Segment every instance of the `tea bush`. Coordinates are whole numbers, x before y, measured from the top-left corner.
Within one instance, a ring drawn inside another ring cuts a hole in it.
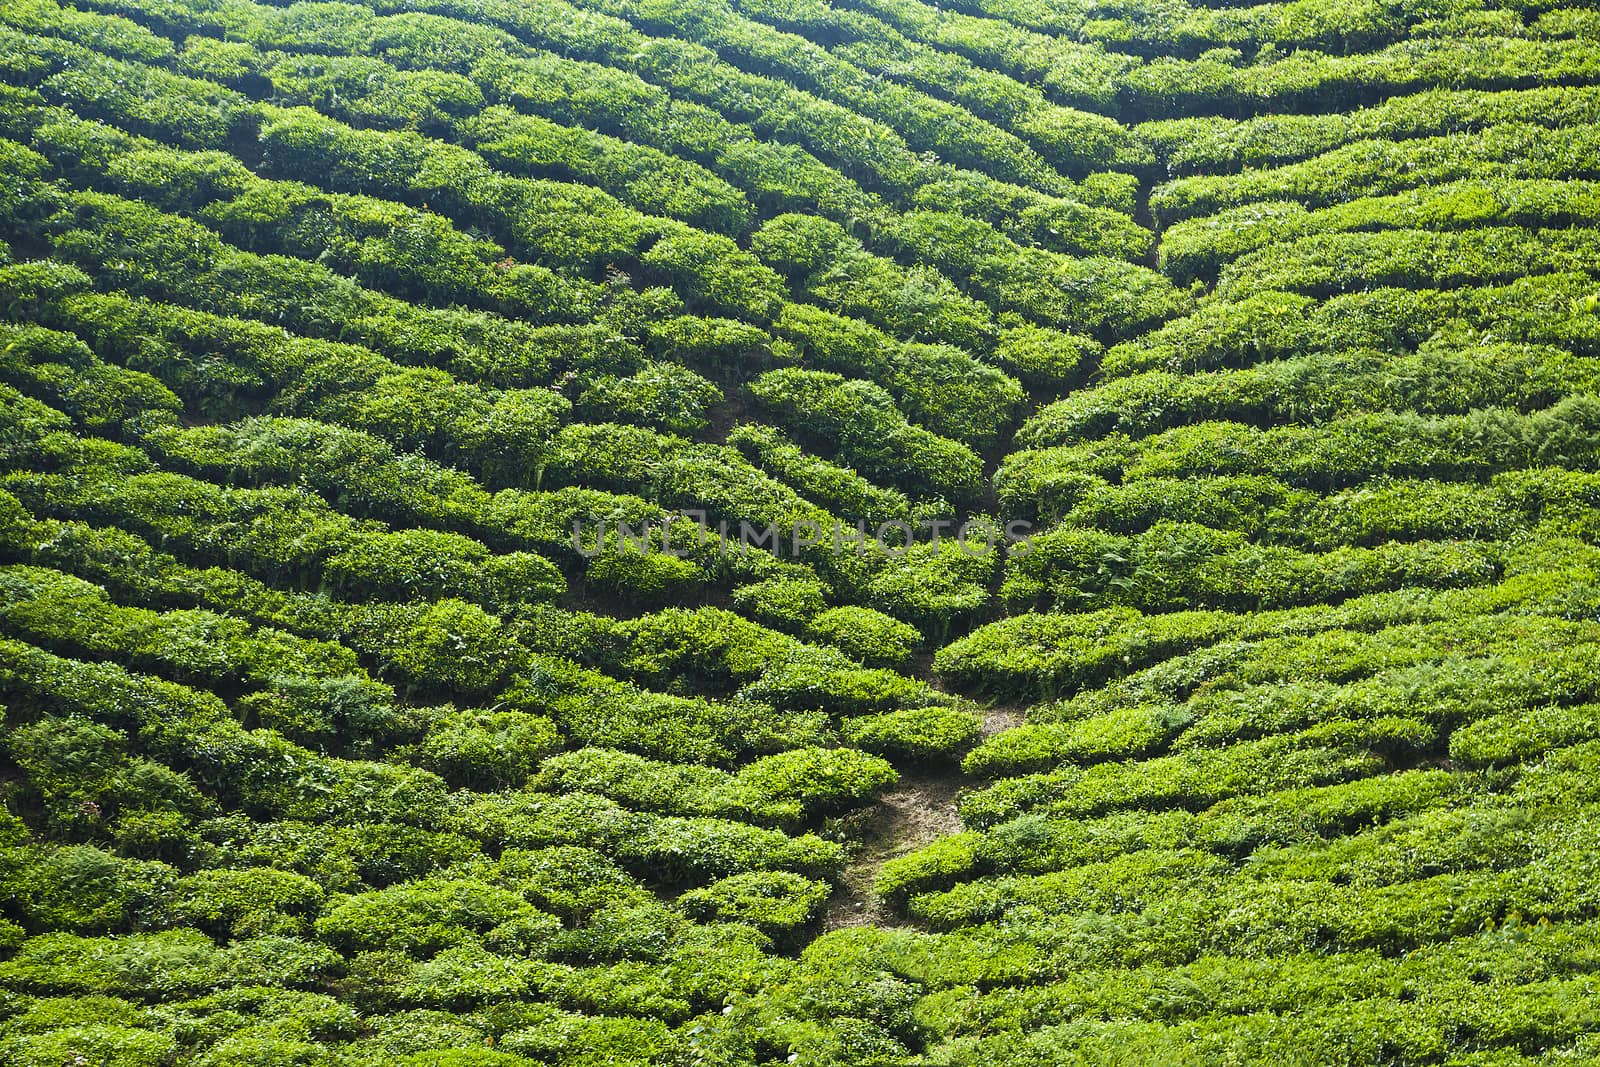
[[[475,0],[275,5],[248,0],[17,0],[0,11],[0,1061],[24,1064],[492,1064],[1555,1063],[1593,1060],[1600,571],[1596,407],[1596,16],[1577,4],[1033,3]]]

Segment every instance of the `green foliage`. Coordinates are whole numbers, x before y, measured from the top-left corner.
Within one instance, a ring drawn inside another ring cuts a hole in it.
[[[642,424],[671,433],[688,435],[703,429],[708,423],[706,412],[724,398],[714,385],[689,369],[673,363],[650,363],[627,379],[607,376],[596,379],[576,402],[578,415],[598,421]]]
[[[977,834],[963,833],[945,837],[907,855],[887,860],[880,869],[874,884],[874,891],[891,904],[902,904],[910,893],[937,887],[970,872],[976,865],[979,855],[976,844],[984,839]]]
[[[703,888],[694,890],[679,898],[678,905],[691,915],[703,919],[747,923],[771,935],[789,934],[810,921],[831,891],[826,883],[813,881],[785,872],[753,872],[722,879]]]
[[[429,726],[427,735],[417,746],[415,761],[456,784],[485,789],[521,786],[545,757],[560,749],[562,740],[556,725],[548,718],[515,711],[447,712]]]
[[[845,606],[822,611],[811,618],[806,629],[806,635],[816,641],[833,646],[865,664],[872,666],[897,667],[907,659],[921,638],[916,628],[870,608]]]
[[[16,0],[0,10],[0,321],[0,1061],[33,1066],[512,1064],[1557,1063],[1595,1060],[1600,781],[1600,494],[1596,13],[1557,0],[1211,4],[744,0],[430,0],[423,4]],[[717,534],[772,526],[779,540],[740,552]]]
[[[176,1054],[177,1044],[172,1037],[147,1030],[110,1024],[90,1022],[41,1034],[11,1037],[2,1046],[9,1062],[22,1067],[50,1067],[60,1064],[102,1064],[120,1067],[159,1067]]]
[[[857,717],[844,722],[842,729],[843,737],[857,746],[893,759],[914,763],[931,762],[953,759],[976,742],[980,732],[980,721],[974,713],[958,709],[941,707],[920,707]]]
[[[995,359],[1031,386],[1049,391],[1061,390],[1078,379],[1084,361],[1099,354],[1102,350],[1099,344],[1088,338],[1059,332],[1030,324],[1020,324],[1003,329],[995,349]]]
[[[742,612],[766,624],[789,631],[803,630],[813,620],[825,612],[828,588],[820,582],[802,578],[777,577],[738,587],[731,593],[731,600]]]
[[[481,936],[488,947],[524,953],[534,951],[560,929],[560,921],[528,904],[520,894],[476,880],[442,878],[421,880],[343,899],[325,910],[316,923],[318,935],[341,947],[359,949],[390,949],[429,955]]]
[[[413,686],[468,696],[483,695],[495,689],[519,663],[518,650],[506,639],[501,621],[465,601],[450,599],[416,609],[401,609],[382,616],[383,631],[372,635],[385,661]]]
[[[61,929],[91,932],[120,931],[153,925],[162,904],[171,891],[175,872],[164,864],[121,859],[91,845],[70,845],[17,856],[14,869],[8,872],[8,889],[27,925],[38,930]]]
[[[1011,686],[1020,684],[1027,693],[1035,684],[1044,696],[1068,693],[1077,687],[1119,673],[1132,664],[1143,664],[1214,641],[1231,633],[1237,624],[1233,618],[1219,613],[1194,612],[1145,617],[1126,609],[1111,609],[1080,615],[1058,614],[1026,614],[993,623],[941,649],[935,658],[935,669],[966,685],[988,687],[1000,692],[1017,692]]]
[[[747,316],[759,322],[769,321],[776,313],[783,299],[783,288],[778,276],[728,239],[707,234],[686,233],[665,237],[649,249],[640,260],[645,268],[662,279],[682,285],[692,305]]]
[[[0,963],[0,979],[12,987],[35,992],[71,992],[121,995],[154,999],[189,994],[226,985],[268,984],[291,987],[327,976],[340,962],[337,954],[325,946],[289,938],[264,938],[242,941],[224,950],[195,930],[175,930],[96,939],[67,933],[50,933],[28,939],[7,962]]]
[[[728,443],[737,447],[767,472],[794,488],[804,496],[847,520],[876,523],[904,517],[911,505],[902,493],[874,485],[853,470],[806,453],[773,428],[754,424],[741,424],[729,432]]]
[[[1489,716],[1466,725],[1452,734],[1450,740],[1450,757],[1470,766],[1489,766],[1533,758],[1551,749],[1589,740],[1597,736],[1594,705],[1576,707],[1552,707],[1524,709]]]
[[[206,810],[206,800],[188,780],[161,765],[129,756],[126,733],[101,724],[81,718],[47,718],[10,729],[7,739],[8,752],[42,802],[53,834],[74,839],[116,822],[137,818],[140,812],[169,813],[185,818]]]
[[[182,925],[192,925],[221,936],[245,937],[269,934],[299,934],[307,931],[306,915],[320,909],[324,893],[310,878],[269,867],[238,870],[220,869],[201,871],[177,881],[172,912]]]
[[[738,781],[764,798],[779,801],[793,800],[809,813],[832,813],[861,803],[896,781],[898,776],[889,764],[881,759],[848,749],[796,749],[760,758],[738,771]]]
[[[769,372],[751,384],[751,391],[799,441],[813,441],[870,475],[912,492],[941,492],[956,498],[975,492],[982,469],[978,457],[965,447],[907,422],[884,390],[867,382],[850,380],[836,374],[786,369]]]

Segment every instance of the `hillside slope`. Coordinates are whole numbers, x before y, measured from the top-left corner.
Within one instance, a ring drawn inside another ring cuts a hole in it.
[[[0,1062],[27,1067],[500,1067],[504,1065],[1569,1064],[1600,1053],[1600,9],[1545,0],[1304,0],[1243,6],[1164,0],[693,0],[387,0],[282,4],[234,0],[6,0],[0,34]]]

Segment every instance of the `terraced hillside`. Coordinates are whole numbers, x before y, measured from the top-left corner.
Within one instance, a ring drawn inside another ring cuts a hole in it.
[[[517,1065],[1576,1064],[1600,1059],[1600,8],[1542,0],[1301,0],[1245,6],[1169,0],[383,0],[276,4],[237,0],[5,0],[0,5],[0,840],[0,1062],[21,1067],[513,1067]]]

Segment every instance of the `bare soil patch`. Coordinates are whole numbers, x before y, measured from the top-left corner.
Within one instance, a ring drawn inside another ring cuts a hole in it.
[[[885,794],[863,814],[855,830],[861,846],[841,876],[821,924],[825,930],[862,925],[897,926],[903,922],[887,910],[871,887],[882,864],[962,829],[954,802],[965,781],[956,770],[941,774],[905,775],[893,791]]]

